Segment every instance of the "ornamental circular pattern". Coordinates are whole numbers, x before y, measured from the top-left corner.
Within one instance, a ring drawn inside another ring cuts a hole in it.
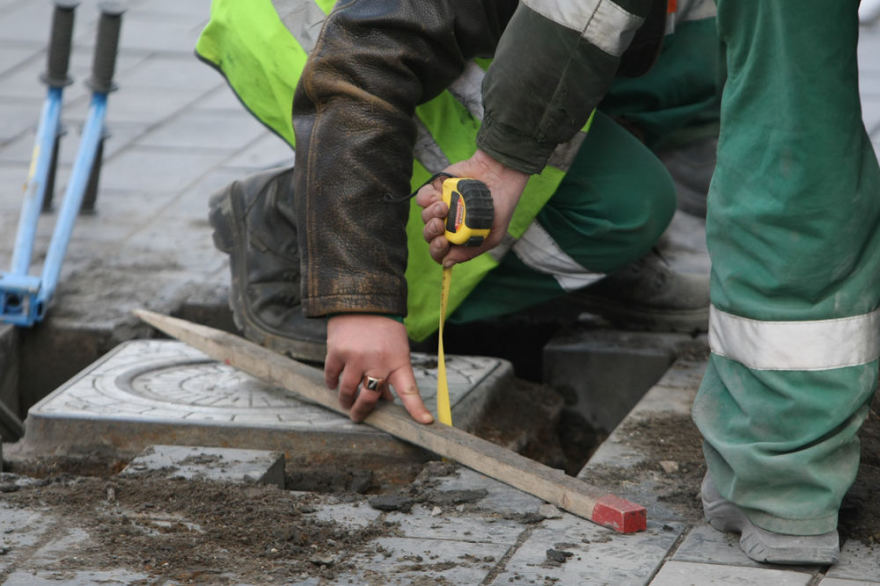
[[[158,366],[135,373],[124,386],[134,394],[154,400],[181,405],[217,408],[242,409],[267,409],[290,408],[293,398],[283,390],[269,386],[248,375],[228,366],[214,362],[198,361]]]

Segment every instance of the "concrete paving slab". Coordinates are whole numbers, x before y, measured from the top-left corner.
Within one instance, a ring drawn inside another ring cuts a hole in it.
[[[225,150],[205,151],[174,150],[149,148],[138,146],[127,150],[112,160],[105,162],[102,172],[101,183],[102,188],[131,190],[148,184],[153,192],[178,192],[204,176],[213,168],[223,162],[231,153]]]
[[[137,583],[147,583],[152,578],[147,574],[139,573],[120,569],[108,571],[36,571],[32,572],[26,571],[16,571],[7,576],[3,583],[4,586],[52,586],[61,583],[71,586],[91,586],[98,584],[105,586],[111,586],[115,584],[126,585]],[[174,582],[166,582],[166,584],[174,584]]]
[[[839,563],[830,568],[826,574],[828,578],[872,581],[880,584],[880,545],[876,544],[870,545],[852,540],[848,540],[842,545]]]
[[[233,114],[226,112],[204,111],[193,111],[169,120],[167,124],[145,135],[140,141],[143,146],[176,149],[193,149],[234,151],[243,148],[266,132],[265,127],[252,116],[242,109],[239,114]]]
[[[342,574],[336,578],[338,584],[410,585],[415,584],[480,584],[503,557],[508,549],[508,545],[437,539],[381,538],[374,541],[376,554],[357,553],[348,560],[360,569],[355,573]]]
[[[198,446],[181,446],[155,445],[147,448],[137,456],[119,473],[124,476],[134,476],[160,473],[170,478],[198,479],[241,484],[256,483],[284,487],[284,457],[282,453],[263,450],[252,450]]]
[[[136,91],[142,88],[153,90],[162,89],[167,89],[179,91],[183,90],[205,92],[226,88],[226,82],[216,71],[197,60],[192,54],[194,43],[189,46],[185,54],[175,55],[152,55],[134,67],[116,76],[117,83],[127,91]]]
[[[738,567],[734,568],[722,565],[672,561],[665,564],[654,579],[650,582],[651,586],[700,586],[723,585],[774,586],[806,586],[811,583],[812,575],[797,572],[773,569]]]
[[[732,567],[739,566],[762,568],[774,568],[789,571],[796,571],[813,575],[819,574],[821,568],[813,566],[784,566],[758,563],[747,557],[742,551],[739,545],[739,535],[731,533],[723,533],[716,530],[707,524],[698,524],[690,529],[671,557],[671,560],[724,565]]]
[[[473,504],[476,509],[492,512],[502,516],[526,515],[535,514],[544,503],[543,500],[472,470],[465,468],[458,468],[455,474],[436,478],[436,489],[442,491],[465,490],[486,490],[487,495]]]
[[[177,0],[146,0],[148,1],[133,2],[126,14],[134,16],[144,14],[154,16],[173,16],[179,18],[184,18],[193,19],[197,22],[205,18],[210,12],[210,0],[188,0],[184,2]]]
[[[735,534],[718,532],[707,524],[701,524],[690,529],[682,542],[674,553],[671,559],[678,561],[705,563],[712,563],[733,566],[766,567],[766,565],[754,562],[743,553],[739,545],[739,536]]]
[[[880,584],[880,582],[867,581],[832,578],[828,578],[826,577],[819,582],[819,586],[865,586],[873,584]]]
[[[361,529],[366,527],[377,520],[382,514],[382,512],[362,503],[337,503],[339,504],[319,505],[312,515],[317,521],[338,523],[356,529]]]
[[[47,533],[53,525],[53,519],[39,511],[28,509],[17,509],[0,502],[0,547],[5,553],[0,556],[0,575],[27,559],[29,552],[40,543],[45,540]]]
[[[618,534],[565,513],[561,519],[546,520],[533,530],[507,562],[504,569],[491,583],[497,585],[513,583],[606,584],[645,584],[653,576],[684,529],[684,525],[649,522],[646,532],[627,535]],[[551,550],[571,553],[564,562],[554,561],[547,552]]]
[[[620,470],[620,478],[627,478],[627,471],[652,460],[643,447],[635,446],[628,432],[640,422],[656,421],[668,418],[689,419],[690,408],[706,366],[706,361],[683,358],[675,362],[656,385],[652,387],[619,425],[600,446],[579,474],[580,478],[589,479],[594,471]],[[648,511],[648,518],[660,521],[670,521],[681,520],[681,516],[666,504],[660,497],[664,492],[659,489],[658,478],[642,474],[639,478],[624,482],[618,487],[612,487],[621,496],[645,506]]]
[[[205,355],[178,341],[142,340],[124,343],[29,410],[25,448],[50,451],[84,445],[109,445],[130,453],[156,443],[292,450],[302,459],[311,454],[321,462],[333,457],[349,457],[354,449],[378,459],[381,454],[404,458],[412,449],[386,434],[369,427],[350,422],[347,418],[297,399],[285,390],[270,387],[239,371],[208,359]],[[512,371],[510,364],[499,359],[452,356],[447,363],[453,414],[459,426],[467,429],[474,402],[487,400]],[[430,407],[437,382],[434,357],[415,355],[414,362],[416,378]],[[315,381],[322,385],[323,375],[315,369]]]
[[[7,41],[16,41],[29,42],[38,41],[45,42],[48,38],[49,34],[52,10],[51,4],[47,2],[23,2],[11,6],[0,15],[0,39]]]
[[[4,74],[10,70],[33,58],[41,52],[37,49],[21,46],[0,47],[0,75]]]
[[[285,142],[274,134],[267,130],[240,153],[224,162],[224,167],[252,170],[259,170],[277,166],[288,166],[293,164],[294,152]]]
[[[435,505],[415,505],[409,513],[390,512],[384,517],[385,521],[399,524],[403,537],[418,539],[458,540],[467,542],[504,544],[511,546],[515,544],[525,528],[523,524],[513,521],[457,512],[454,506],[435,508]]]
[[[35,127],[39,118],[40,114],[41,105],[35,102],[31,103],[16,101],[0,101],[0,144],[4,144],[12,141],[32,127]],[[22,182],[27,178],[23,177]]]

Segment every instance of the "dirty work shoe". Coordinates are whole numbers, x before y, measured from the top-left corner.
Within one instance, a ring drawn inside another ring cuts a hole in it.
[[[602,316],[619,327],[652,331],[665,331],[691,333],[707,331],[709,307],[709,275],[675,273],[655,249],[647,255],[591,285],[569,294],[569,300],[585,311]]]
[[[292,167],[272,169],[233,183],[211,197],[209,218],[212,226],[215,246],[230,256],[231,280],[229,302],[236,325],[249,340],[296,359],[313,362],[323,362],[326,354],[326,319],[308,319],[301,310],[300,271],[296,227],[292,208]]]
[[[722,497],[707,473],[704,477],[701,488],[701,497],[705,516],[712,527],[721,532],[736,532],[741,534],[740,545],[744,553],[754,561],[765,563],[802,565],[807,564],[831,565],[837,563],[839,555],[839,538],[836,530],[824,534],[803,536],[774,533],[760,528],[752,524],[740,508]]]
[[[676,188],[677,200],[677,207],[685,213],[701,218],[705,218],[707,209],[707,195],[716,164],[717,136],[703,138],[672,148],[660,150],[657,155],[672,176]]]

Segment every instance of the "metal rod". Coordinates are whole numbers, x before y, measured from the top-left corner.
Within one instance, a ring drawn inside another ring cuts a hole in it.
[[[62,93],[62,87],[49,87],[38,128],[20,216],[11,266],[11,273],[17,275],[26,275],[29,270],[38,220],[43,204],[48,173],[59,127]]]
[[[106,114],[107,94],[95,92],[92,97],[89,113],[82,135],[75,162],[56,223],[43,268],[40,291],[37,297],[41,312],[45,310],[54,293],[61,270],[61,266],[70,238],[76,218],[79,212],[103,132],[104,119]]]

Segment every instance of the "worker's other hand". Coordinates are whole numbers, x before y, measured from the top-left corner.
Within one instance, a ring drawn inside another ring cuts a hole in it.
[[[329,318],[327,330],[327,353],[324,370],[325,381],[329,389],[338,389],[339,401],[342,407],[349,410],[350,418],[356,422],[362,421],[374,408],[379,399],[393,400],[389,385],[393,387],[406,410],[415,421],[425,424],[431,423],[433,418],[421,399],[411,364],[408,338],[403,324],[385,316],[364,314],[344,314]],[[376,390],[363,388],[361,383],[366,375],[384,381]]]
[[[494,208],[494,221],[490,234],[479,247],[454,246],[445,238],[445,219],[449,209],[442,200],[442,176],[418,190],[416,201],[422,208],[422,218],[425,225],[423,234],[430,247],[430,254],[435,261],[447,267],[473,258],[497,245],[505,235],[514,211],[529,178],[528,174],[506,167],[481,150],[477,150],[471,158],[452,165],[443,171],[457,177],[465,177],[479,180],[485,183],[491,192]]]

